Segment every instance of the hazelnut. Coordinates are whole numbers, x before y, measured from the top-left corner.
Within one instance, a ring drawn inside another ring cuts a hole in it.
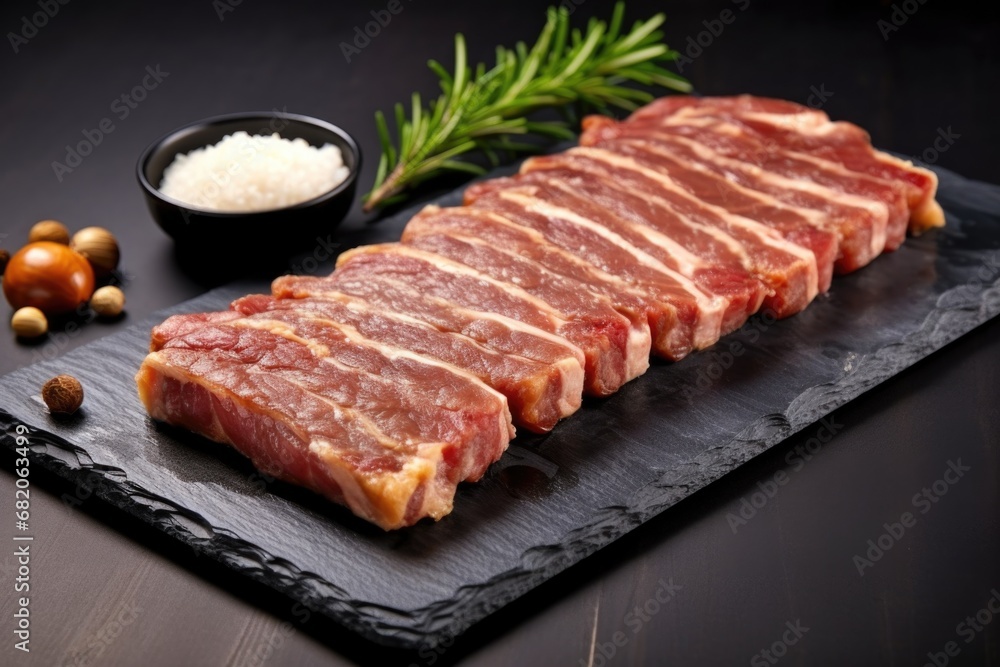
[[[113,286],[105,286],[96,290],[91,298],[90,303],[91,308],[100,316],[105,317],[115,317],[121,314],[123,310],[125,302],[125,296],[120,288]]]
[[[73,414],[81,407],[84,397],[84,391],[80,382],[74,377],[67,375],[59,375],[46,382],[42,389],[42,397],[52,414]]]
[[[10,252],[4,249],[0,249],[0,277],[4,274],[8,263],[10,259]]]
[[[87,227],[74,234],[70,243],[70,247],[85,257],[91,264],[96,275],[100,277],[108,275],[117,268],[120,258],[120,251],[117,241],[112,233],[102,227]]]
[[[11,321],[11,325],[16,335],[25,338],[36,338],[45,334],[48,329],[48,322],[43,312],[37,308],[33,307],[25,307],[17,310],[14,314]]]
[[[35,224],[31,229],[29,233],[29,243],[41,241],[47,241],[61,244],[68,245],[70,241],[70,235],[68,229],[60,222],[53,220],[44,220]]]

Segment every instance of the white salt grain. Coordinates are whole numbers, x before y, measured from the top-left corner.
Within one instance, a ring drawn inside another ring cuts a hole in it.
[[[330,191],[348,178],[349,170],[343,163],[341,151],[329,143],[318,149],[302,139],[287,140],[277,134],[252,136],[242,131],[224,137],[219,143],[178,155],[165,171],[160,190],[164,195],[194,207],[222,212],[247,212],[271,210],[304,202]]]

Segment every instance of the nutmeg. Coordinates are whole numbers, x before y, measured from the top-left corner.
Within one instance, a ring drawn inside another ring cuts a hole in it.
[[[42,397],[52,414],[73,414],[81,407],[84,397],[84,391],[80,381],[71,376],[63,374],[55,377],[46,382],[42,389]]]
[[[12,328],[17,336],[24,338],[36,338],[45,334],[48,330],[48,322],[43,312],[37,308],[31,307],[25,307],[17,310],[12,317],[11,324]]]
[[[70,235],[68,230],[62,223],[55,220],[44,220],[35,224],[29,232],[29,243],[41,241],[47,241],[67,245],[70,241]]]
[[[106,276],[116,269],[120,260],[120,250],[116,239],[112,233],[102,227],[87,227],[74,234],[70,242],[70,247],[81,254],[89,261],[98,277]]]
[[[105,286],[96,290],[91,298],[90,305],[93,310],[100,316],[109,318],[119,316],[123,310],[125,302],[125,296],[120,288],[113,286]]]

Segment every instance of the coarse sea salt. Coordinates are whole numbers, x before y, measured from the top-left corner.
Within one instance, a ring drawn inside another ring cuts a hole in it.
[[[350,170],[344,165],[340,149],[329,143],[318,149],[299,137],[291,141],[277,135],[253,135],[240,131],[224,137],[219,143],[178,155],[165,171],[160,189],[164,195],[193,207],[222,212],[250,212],[277,209],[308,201],[333,189],[346,180]]]

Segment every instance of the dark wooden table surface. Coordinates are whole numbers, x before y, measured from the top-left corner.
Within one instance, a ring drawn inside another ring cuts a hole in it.
[[[7,665],[200,665],[473,664],[606,665],[822,664],[839,665],[1000,664],[1000,608],[1000,321],[991,322],[835,413],[837,436],[816,449],[817,424],[719,481],[492,617],[450,646],[413,655],[385,651],[315,619],[302,623],[286,600],[204,563],[194,563],[168,540],[95,500],[69,505],[62,494],[81,495],[37,471],[32,473],[35,552],[31,573],[31,653],[14,650],[16,557],[4,546],[0,559],[0,663]],[[387,2],[341,3],[245,0],[158,3],[10,0],[0,12],[5,43],[0,49],[0,247],[17,248],[36,219],[57,218],[74,227],[103,224],[120,236],[127,278],[128,318],[53,335],[43,346],[26,347],[0,334],[0,374],[73,348],[212,287],[211,281],[180,270],[167,239],[149,219],[134,179],[134,160],[150,141],[175,126],[206,116],[239,110],[284,109],[329,119],[356,135],[369,157],[362,182],[372,179],[377,145],[371,115],[418,90],[434,92],[425,59],[451,60],[451,34],[464,31],[476,57],[488,58],[494,45],[534,36],[546,3],[401,2],[403,10],[348,62],[341,46]],[[752,92],[812,103],[869,129],[878,145],[933,161],[973,178],[999,183],[1000,23],[995,5],[933,1],[806,3],[740,0],[691,3],[630,1],[629,14],[637,19],[661,9],[668,12],[667,38],[691,58],[683,70],[705,94]],[[13,458],[4,452],[0,469],[0,509],[9,517],[14,504]],[[565,0],[577,19],[610,12],[608,1]],[[88,138],[100,138],[79,163],[67,161],[67,148]],[[219,265],[238,267],[243,259],[218,248]],[[910,527],[893,526],[907,510],[917,517]],[[365,219],[356,210],[345,225],[359,228]],[[106,117],[114,130],[94,134]]]

